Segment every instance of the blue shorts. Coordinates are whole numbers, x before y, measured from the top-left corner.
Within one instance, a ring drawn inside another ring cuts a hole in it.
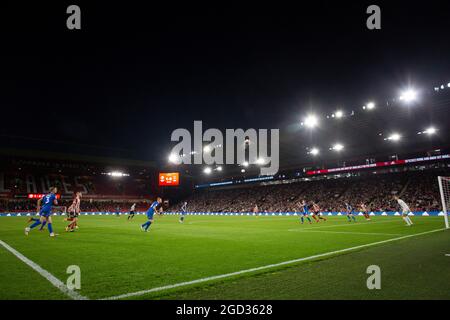
[[[148,219],[151,220],[153,219],[154,213],[155,212],[147,212],[146,214]]]
[[[309,212],[302,212],[301,214],[304,216],[309,215]]]
[[[40,210],[39,215],[45,217],[49,217],[51,215],[51,211],[41,211]]]

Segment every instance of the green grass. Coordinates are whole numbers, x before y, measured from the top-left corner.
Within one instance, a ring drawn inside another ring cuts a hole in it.
[[[409,235],[443,228],[443,217],[414,217],[415,226],[407,228],[399,217],[375,217],[368,223],[359,216],[356,224],[348,223],[345,217],[331,217],[327,223],[300,225],[297,217],[207,216],[187,216],[185,224],[180,224],[175,216],[157,216],[149,234],[139,231],[139,224],[145,221],[144,216],[136,216],[133,222],[127,222],[125,216],[81,216],[79,232],[65,234],[63,217],[54,217],[54,227],[59,236],[51,239],[46,231],[33,230],[27,238],[23,233],[27,217],[0,217],[0,239],[5,242],[64,282],[67,277],[66,268],[70,265],[78,265],[81,269],[81,294],[94,300],[262,266]],[[281,267],[199,284],[132,297],[134,299],[404,299],[450,299],[450,258],[444,255],[449,253],[450,232],[443,231],[387,243]],[[37,273],[0,246],[0,299],[67,299],[62,293]],[[373,264],[380,265],[382,272],[382,290],[368,290],[366,286],[366,267]]]

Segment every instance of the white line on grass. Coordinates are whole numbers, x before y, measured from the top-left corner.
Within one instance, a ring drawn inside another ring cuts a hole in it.
[[[305,232],[324,233],[343,234],[348,234],[367,235],[374,235],[393,236],[401,236],[402,234],[382,233],[359,232],[353,232],[339,231],[335,231],[315,230],[307,230],[295,229],[291,229],[287,231],[296,232]]]
[[[65,284],[50,273],[32,261],[10,246],[6,243],[0,240],[0,244],[7,250],[42,276],[48,280],[51,284],[57,288],[62,292],[67,295],[71,298],[77,300],[87,300],[88,298],[81,295],[75,291],[68,288]]]
[[[408,238],[432,233],[442,231],[447,229],[443,228],[442,229],[438,229],[415,234],[403,236],[385,240],[343,249],[311,256],[263,266],[234,272],[225,274],[208,277],[185,282],[144,290],[104,298],[101,300],[115,300],[138,296],[154,292],[162,291],[175,288],[221,279],[258,271],[269,269],[314,259],[324,257],[368,247],[400,240]]]
[[[359,226],[363,225],[365,226],[374,224],[389,223],[397,221],[400,221],[397,219],[391,219],[389,220],[372,222],[354,223],[343,224],[321,225],[317,225],[314,227],[309,227],[303,228],[301,227],[293,229],[288,229],[288,231],[307,230],[315,229],[330,228],[340,227],[355,226]]]
[[[310,224],[313,226],[315,225],[315,227],[302,228],[298,228],[299,231],[300,230],[323,228],[345,227],[346,226],[366,225],[384,223],[388,223],[396,221],[401,221],[397,218],[392,218],[385,220],[381,221],[377,221],[367,222],[367,221],[355,223],[342,224],[338,224],[324,225],[326,223],[333,223],[332,221],[328,222],[323,222],[319,224]],[[212,223],[211,220],[202,220],[198,221],[188,222],[188,224],[208,223]],[[283,220],[262,220],[264,219],[256,220],[256,219],[253,221],[261,221],[268,222],[273,223],[271,222],[279,221],[283,222]],[[289,217],[283,217],[286,218],[293,218],[293,215]],[[297,229],[289,229],[289,231],[297,230]],[[387,219],[384,216],[383,219]]]
[[[450,256],[450,254],[446,254],[446,256]]]

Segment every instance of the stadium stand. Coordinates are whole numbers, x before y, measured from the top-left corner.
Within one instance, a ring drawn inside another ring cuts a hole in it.
[[[112,163],[107,159],[76,159],[72,161],[48,157],[29,156],[25,157],[9,156],[2,154],[0,158],[0,212],[28,212],[36,210],[36,199],[29,199],[30,195],[45,194],[52,185],[58,187],[59,201],[59,207],[70,207],[74,192],[80,191],[83,193],[82,210],[86,212],[95,212],[106,211],[115,212],[118,206],[122,212],[128,211],[132,203],[136,203],[138,210],[146,210],[150,201],[157,191],[156,187],[157,179],[156,171],[150,166],[140,163],[122,161],[118,163]],[[119,169],[127,174],[120,177],[114,177],[107,174]]]
[[[336,212],[345,211],[345,202],[349,202],[356,208],[363,202],[371,212],[397,211],[398,207],[392,199],[392,194],[399,194],[410,206],[413,211],[440,211],[439,192],[437,182],[437,175],[450,176],[449,164],[441,162],[423,166],[419,165],[401,169],[363,170],[350,174],[346,173],[270,181],[227,186],[209,187],[196,189],[186,198],[175,199],[167,190],[163,197],[173,204],[165,211],[179,211],[179,199],[188,200],[188,210],[192,212],[251,212],[256,203],[261,212],[301,212],[298,203],[304,199],[309,202],[315,201],[324,212]],[[0,213],[32,212],[36,210],[36,199],[28,199],[30,194],[45,193],[50,186],[58,186],[60,195],[59,206],[68,207],[71,203],[74,191],[81,191],[83,195],[81,207],[83,212],[115,212],[118,207],[120,212],[127,212],[132,203],[136,203],[138,212],[147,210],[149,201],[157,195],[161,195],[162,190],[157,188],[156,170],[142,166],[121,166],[128,175],[118,178],[106,175],[114,166],[93,162],[42,160],[19,158],[10,159],[0,158],[2,165],[0,172]]]
[[[334,179],[321,179],[313,181],[307,181],[269,185],[265,184],[236,188],[209,188],[196,191],[193,195],[186,199],[189,204],[189,211],[194,212],[251,212],[256,203],[259,208],[260,212],[300,212],[298,202],[304,199],[309,202],[313,201],[319,204],[322,211],[329,212],[345,211],[345,202],[349,202],[356,208],[361,203],[367,204],[369,211],[397,211],[398,207],[391,196],[398,193],[409,204],[412,211],[440,211],[439,192],[437,182],[437,175],[449,175],[449,170],[427,170],[415,172],[410,171],[380,174],[370,174],[358,176],[347,176]],[[172,205],[168,210],[179,211],[178,205]]]

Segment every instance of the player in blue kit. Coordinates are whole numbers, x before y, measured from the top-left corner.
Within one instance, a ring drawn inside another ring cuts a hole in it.
[[[147,222],[141,225],[141,230],[145,232],[148,232],[148,230],[153,221],[153,217],[154,215],[157,210],[158,204],[159,206],[162,202],[162,200],[159,196],[157,199],[157,200],[152,203],[150,207],[147,211],[146,213],[148,220]]]
[[[349,221],[350,223],[353,219],[354,222],[356,222],[356,219],[353,213],[354,210],[350,203],[346,202],[345,201],[345,205],[347,212],[348,223]]]
[[[181,216],[179,222],[182,223],[184,222],[185,216],[187,212],[187,202],[185,201],[181,207]]]
[[[53,231],[51,213],[52,206],[58,204],[56,197],[57,189],[56,187],[50,188],[50,193],[46,195],[42,198],[38,200],[37,207],[40,216],[39,220],[34,222],[30,227],[25,228],[25,234],[28,235],[31,230],[39,225],[47,223],[47,227],[49,231],[50,237],[54,237],[55,235]]]
[[[312,222],[309,216],[309,207],[305,200],[302,200],[300,206],[303,212],[301,214],[301,222],[303,225],[304,221],[304,217],[306,217],[311,225]]]
[[[40,221],[40,218],[36,218],[32,217],[26,222],[29,223],[39,221]],[[42,231],[46,224],[46,221],[44,221],[41,225],[39,229],[39,231]]]

